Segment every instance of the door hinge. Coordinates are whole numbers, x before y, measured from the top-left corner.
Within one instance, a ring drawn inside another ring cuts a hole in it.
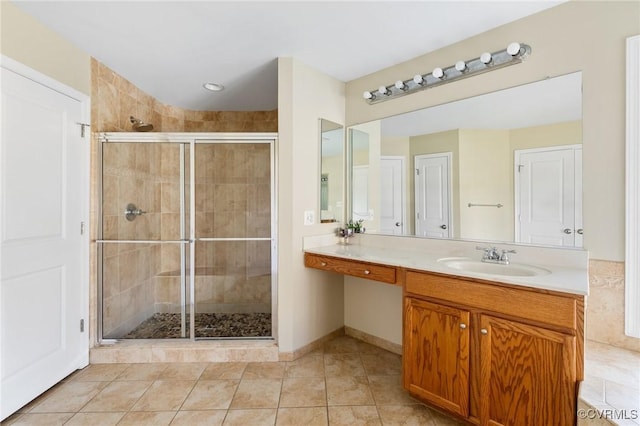
[[[85,223],[83,220],[80,225],[80,234],[83,235],[84,235],[85,231]]]
[[[416,174],[419,175],[420,173],[419,174],[419,170],[420,169],[416,168]]]
[[[84,323],[84,319],[81,319],[80,322],[80,332],[84,332],[84,327],[85,329]]]
[[[524,165],[520,164],[519,166],[518,164],[518,173],[520,173],[522,169],[523,167],[524,169]]]
[[[87,127],[90,127],[90,124],[78,122],[75,123],[78,124],[80,126],[81,130],[80,134],[83,139],[85,136],[85,132]]]

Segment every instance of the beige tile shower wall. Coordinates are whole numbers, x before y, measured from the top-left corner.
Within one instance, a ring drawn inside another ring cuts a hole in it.
[[[596,260],[590,260],[589,267],[590,293],[587,299],[586,314],[586,338],[592,340],[640,352],[640,339],[628,337],[624,333],[624,302],[625,294],[624,271],[624,262],[616,262]]]
[[[93,132],[91,158],[91,240],[95,241],[98,235],[99,180],[98,167],[98,142],[95,136],[97,132],[132,131],[128,116],[133,116],[154,125],[154,131],[175,132],[277,132],[277,111],[191,111],[163,104],[147,94],[103,64],[91,58],[91,124]],[[104,229],[106,238],[154,238],[173,239],[179,239],[179,153],[177,147],[159,147],[149,155],[140,145],[128,150],[123,150],[109,162],[110,166],[105,175],[106,192]],[[162,272],[178,270],[180,266],[180,251],[177,245],[162,244],[147,247],[125,248],[123,252],[115,246],[105,246],[105,272],[114,283],[107,291],[105,311],[105,330],[124,330],[136,325],[136,321],[156,311],[166,311],[162,304],[173,304],[179,301],[179,289],[173,277],[161,276]],[[90,328],[92,347],[97,339],[97,244],[91,243]],[[127,202],[135,202],[148,213],[133,222],[123,223],[123,212]],[[210,303],[217,303],[216,286],[204,286],[202,298]],[[264,295],[264,285],[257,285],[256,294]],[[132,259],[137,259],[137,267],[132,267]],[[261,195],[251,195],[252,201]]]

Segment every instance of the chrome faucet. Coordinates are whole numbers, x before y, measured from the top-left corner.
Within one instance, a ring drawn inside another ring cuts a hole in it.
[[[510,263],[509,254],[514,253],[512,254],[518,253],[514,250],[504,250],[499,251],[496,247],[485,247],[477,246],[476,249],[484,252],[483,256],[481,260],[483,262],[491,263],[502,264],[506,265]]]

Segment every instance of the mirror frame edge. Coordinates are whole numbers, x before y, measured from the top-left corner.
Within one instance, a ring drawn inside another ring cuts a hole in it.
[[[625,233],[627,237],[625,241],[625,334],[631,337],[640,338],[640,264],[636,261],[640,255],[640,227],[638,223],[640,219],[640,90],[640,34],[626,39],[626,180]]]

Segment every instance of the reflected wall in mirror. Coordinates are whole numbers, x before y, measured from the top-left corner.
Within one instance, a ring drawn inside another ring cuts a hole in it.
[[[320,223],[343,222],[343,204],[344,158],[344,130],[343,126],[325,119],[320,119],[320,175],[319,179],[320,183]]]
[[[551,246],[582,247],[582,74],[578,72],[351,127],[348,131],[352,162],[350,169],[351,207],[350,218],[365,219],[366,232],[439,238],[510,242]],[[362,152],[365,139],[367,156]]]

